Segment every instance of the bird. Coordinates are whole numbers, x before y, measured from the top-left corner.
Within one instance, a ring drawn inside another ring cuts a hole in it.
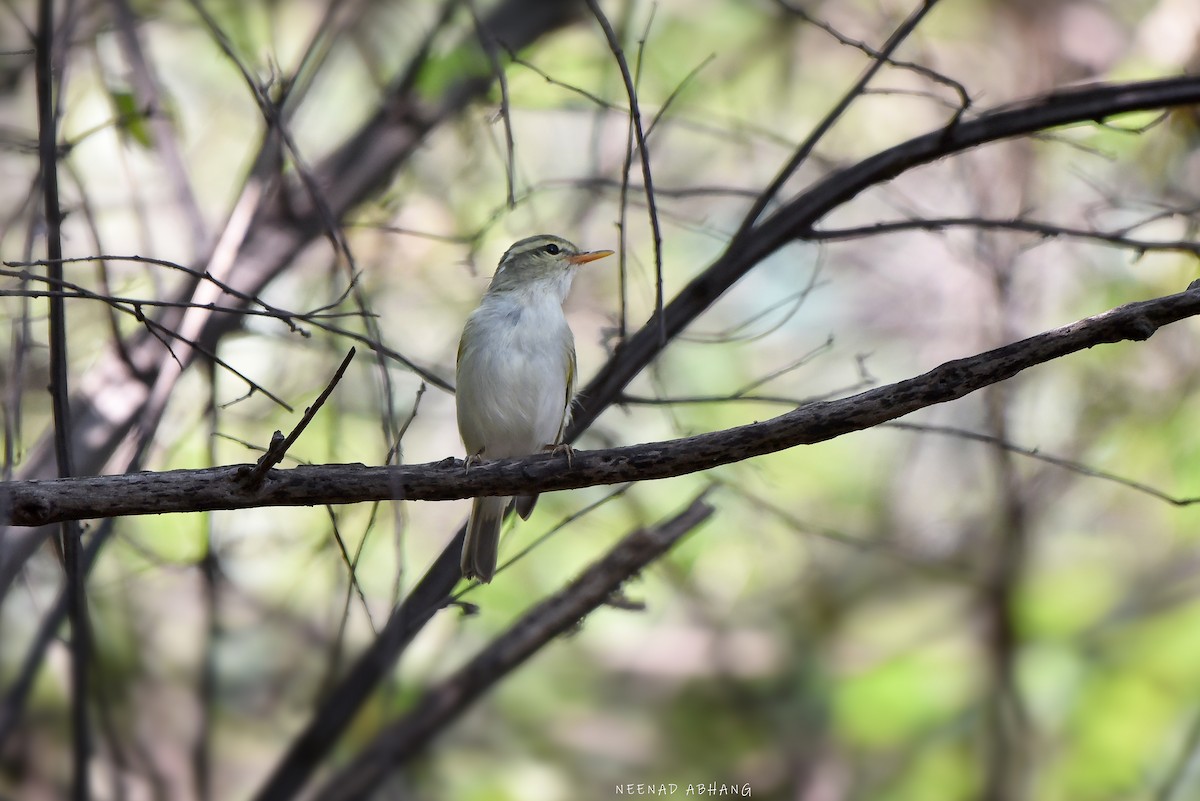
[[[566,239],[542,233],[518,241],[506,250],[478,307],[467,318],[458,347],[456,369],[456,407],[458,428],[467,452],[466,469],[481,461],[530,455],[547,450],[564,451],[570,460],[570,449],[562,441],[575,391],[576,361],[574,338],[562,308],[580,266],[613,254],[611,250],[582,251]],[[461,575],[487,583],[494,578],[501,525],[510,497],[480,497],[473,500],[461,557]],[[517,509],[527,519],[533,504]]]

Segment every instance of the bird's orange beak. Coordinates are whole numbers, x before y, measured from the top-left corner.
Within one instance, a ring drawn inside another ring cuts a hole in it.
[[[615,252],[611,250],[598,250],[595,251],[579,253],[568,257],[565,260],[570,263],[577,265],[581,265],[590,262],[612,255]]]

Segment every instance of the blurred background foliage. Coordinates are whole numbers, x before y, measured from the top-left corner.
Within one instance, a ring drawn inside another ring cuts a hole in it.
[[[646,610],[603,609],[516,672],[438,739],[379,797],[543,801],[612,798],[626,784],[749,785],[755,798],[878,801],[1188,799],[1200,794],[1193,754],[1200,743],[1200,564],[1195,511],[1129,485],[1002,448],[998,442],[1061,458],[1179,497],[1198,494],[1200,471],[1194,390],[1200,375],[1196,324],[1185,322],[1144,343],[1107,346],[1038,368],[1001,386],[905,419],[924,428],[889,426],[671,481],[552,494],[503,541],[501,560],[539,543],[488,586],[467,592],[479,615],[438,614],[340,744],[337,759],[350,757],[383,724],[632,528],[659,520],[711,484],[718,515],[627,590]],[[466,501],[225,512],[119,520],[87,584],[95,633],[96,798],[195,798],[196,744],[211,741],[212,798],[248,798],[320,696],[463,521]],[[505,66],[507,122],[499,89],[429,136],[377,199],[357,209],[344,227],[354,266],[318,240],[262,294],[275,307],[339,311],[338,326],[372,335],[349,288],[357,287],[385,344],[449,380],[459,331],[508,243],[535,232],[557,232],[589,248],[622,248],[624,279],[613,259],[581,273],[568,307],[584,379],[654,310],[654,255],[636,161],[622,240],[618,228],[629,105],[612,55],[593,17],[541,39]],[[793,244],[754,270],[672,345],[576,445],[585,448],[659,440],[764,419],[811,398],[846,395],[1130,301],[1180,291],[1194,277],[1195,257],[962,225]],[[605,3],[638,81],[663,228],[663,281],[667,299],[720,251],[752,199],[869,62],[797,12],[826,21],[845,37],[878,46],[914,4],[897,0],[611,0]],[[824,222],[830,231],[904,218],[1023,218],[1157,239],[1193,239],[1200,182],[1195,113],[1141,116],[994,145],[911,172],[854,200]],[[1172,75],[1197,64],[1200,14],[1192,0],[946,0],[897,55],[958,80],[981,108],[1080,82]],[[206,246],[171,192],[153,130],[131,95],[131,68],[119,43],[113,2],[75,3],[61,100],[67,255],[137,254],[194,266]],[[242,78],[187,2],[145,0],[131,6],[207,233],[220,231],[260,145],[266,124]],[[360,349],[359,359],[286,462],[385,462],[388,427],[407,424],[399,459],[412,464],[461,455],[451,395]],[[429,1],[357,3],[289,125],[302,157],[314,164],[364,121],[443,9]],[[155,470],[245,462],[298,419],[225,370],[194,367],[176,389],[145,466]],[[37,257],[34,81],[26,34],[35,4],[16,0],[0,11],[0,253],[7,262]],[[910,70],[885,68],[787,190],[947,121],[957,102],[952,90]],[[68,769],[66,649],[56,644],[38,674],[28,709],[0,755],[0,796],[30,800],[62,797]],[[303,337],[271,317],[253,317],[220,344],[219,356],[299,411],[312,402],[352,342],[322,329]],[[49,427],[44,302],[5,292],[0,330],[8,475]],[[260,82],[294,72],[327,11],[324,2],[205,2],[242,62]],[[30,562],[0,608],[0,680],[9,687],[61,576],[49,549]],[[183,277],[153,265],[118,260],[68,264],[69,281],[123,297],[163,298]],[[473,62],[472,17],[489,6],[460,5],[416,84],[430,103]],[[104,303],[68,303],[73,387],[113,342],[114,320]],[[507,203],[505,124],[511,124],[515,205]],[[197,687],[206,662],[217,679],[208,703]],[[209,595],[202,568],[212,558],[220,575]],[[140,322],[117,314],[115,330],[134,331]],[[340,548],[357,560],[354,587]]]

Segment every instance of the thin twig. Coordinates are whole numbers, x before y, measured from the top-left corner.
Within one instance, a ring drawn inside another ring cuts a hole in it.
[[[856,82],[794,152],[792,156],[768,186],[759,196],[745,216],[742,223],[734,237],[734,242],[738,243],[750,233],[767,207],[786,183],[806,160],[819,142],[862,93],[868,83],[885,64],[897,47],[912,33],[923,18],[936,4],[937,0],[921,0],[920,4],[894,32],[875,55],[873,62]]]
[[[51,283],[49,279],[29,273],[0,270],[0,274],[24,280],[35,280],[64,289],[63,297],[78,297],[112,305],[119,310],[132,314],[154,334],[169,339],[181,339],[175,331],[143,316],[138,307],[196,309],[228,315],[269,317],[280,321],[291,331],[307,338],[311,334],[295,322],[302,321],[314,327],[363,344],[377,354],[397,362],[425,381],[452,394],[455,388],[445,379],[384,344],[377,338],[325,322],[326,319],[372,316],[370,312],[330,312],[328,304],[309,311],[299,312],[279,308],[228,287],[205,271],[198,271],[164,260],[138,256],[99,255],[61,259],[62,263],[123,260],[150,263],[177,269],[195,277],[211,282],[215,286],[241,300],[259,305],[261,310],[237,306],[217,306],[215,302],[171,301],[102,295],[68,281]],[[39,292],[35,290],[0,290],[0,296],[50,296],[52,292]],[[20,268],[48,264],[50,260],[3,261],[7,267]],[[198,341],[180,340],[212,359],[213,353],[199,347]],[[228,369],[249,384],[254,384],[248,377],[222,363]],[[263,387],[255,388],[287,408]]]
[[[680,81],[667,97],[654,116],[646,130],[646,138],[649,139],[658,125],[662,121],[673,104],[703,69],[715,60],[715,54],[709,54]]]
[[[201,582],[204,614],[204,643],[200,654],[196,690],[199,719],[195,738],[191,750],[192,779],[197,801],[211,801],[213,794],[213,769],[212,760],[215,720],[217,711],[218,679],[217,654],[221,629],[221,579],[217,546],[214,535],[213,514],[205,514],[203,518],[203,551],[197,564]],[[208,424],[207,458],[210,464],[216,464],[220,407],[217,402],[217,370],[211,361],[208,366],[208,391],[206,417]]]
[[[1176,496],[1147,484],[1092,467],[1077,461],[1044,453],[1040,449],[1021,446],[996,436],[955,427],[931,424],[902,422],[888,422],[880,426],[906,431],[944,435],[987,444],[1092,478],[1114,483],[1145,494],[1175,506],[1183,507],[1200,503],[1200,497]]]
[[[600,108],[612,111],[625,111],[622,107],[615,103],[608,101],[593,93],[581,87],[567,83],[554,77],[529,61],[523,59],[511,49],[505,46],[506,51],[512,63],[530,70],[541,77],[549,84],[560,87],[580,96],[596,106]]]
[[[646,145],[646,136],[643,128],[636,87],[617,35],[596,0],[585,0],[603,31],[621,73],[630,105],[629,116],[640,159],[649,220],[654,244],[656,285],[655,290],[655,304],[656,316],[661,324],[664,299],[662,251],[662,236],[658,216],[650,164],[650,155]],[[665,328],[660,328],[660,343],[665,345],[667,338]],[[625,231],[622,225],[621,237],[624,242]],[[622,245],[622,260],[625,249]]]
[[[89,764],[91,750],[88,708],[88,674],[89,644],[84,570],[81,554],[81,528],[76,522],[61,525],[61,546],[65,575],[67,617],[70,624],[70,685],[72,756],[71,798],[75,801],[87,801],[90,797]],[[51,263],[47,269],[50,282],[62,281],[62,255],[61,222],[57,160],[57,132],[58,110],[55,97],[54,24],[54,0],[40,0],[36,46],[35,67],[37,90],[39,150],[46,233],[46,251]],[[56,459],[60,478],[73,475],[72,466],[65,303],[62,297],[50,297],[49,302],[50,381]]]
[[[516,208],[515,181],[515,143],[513,134],[510,103],[507,79],[504,67],[499,58],[497,43],[484,26],[478,14],[474,0],[464,0],[470,13],[481,48],[487,58],[496,79],[496,83],[501,95],[499,115],[503,126],[505,142],[506,201],[509,209]]]
[[[1114,231],[1103,231],[1019,218],[1009,219],[992,219],[981,217],[934,217],[918,219],[886,221],[863,226],[835,229],[812,229],[805,238],[814,241],[839,241],[918,230],[939,231],[949,228],[968,228],[976,230],[1005,230],[1030,233],[1047,239],[1061,237],[1093,241],[1131,250],[1139,254],[1152,251],[1182,252],[1200,256],[1200,241],[1189,239],[1165,240],[1145,240],[1128,236],[1130,226]]]
[[[503,572],[511,566],[527,556],[569,525],[589,514],[596,509],[625,494],[636,485],[631,483],[623,485],[607,493],[599,499],[568,515],[548,530],[534,539],[497,568],[497,574]],[[482,585],[476,582],[466,589]],[[455,601],[463,597],[461,593],[455,596]]]
[[[300,420],[288,435],[277,442],[273,441],[270,447],[243,479],[244,485],[250,489],[258,488],[264,480],[268,472],[282,461],[288,451],[315,416],[338,384],[355,355],[356,351],[352,346],[331,379],[312,405],[308,407]]]
[[[958,97],[957,116],[961,116],[971,106],[971,98],[964,85],[949,76],[918,63],[886,57],[862,41],[853,39],[843,34],[829,23],[816,17],[804,9],[787,0],[774,0],[777,4],[787,12],[820,29],[843,45],[856,49],[874,59],[881,60],[891,66],[912,72],[951,89]]]

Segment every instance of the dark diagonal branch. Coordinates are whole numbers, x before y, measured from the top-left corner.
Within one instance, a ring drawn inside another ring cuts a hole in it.
[[[734,242],[739,242],[754,230],[755,224],[771,202],[811,154],[820,141],[863,93],[875,74],[886,65],[892,54],[908,37],[936,4],[937,0],[923,0],[892,34],[878,52],[873,54],[874,59],[860,77],[797,148],[789,160],[772,181],[760,194],[744,218],[741,226],[734,237]]]
[[[886,182],[912,169],[979,146],[1055,127],[1098,121],[1121,114],[1200,103],[1200,77],[1192,76],[1122,84],[1100,84],[1038,96],[1025,102],[989,110],[972,119],[914,138],[831,174],[767,216],[749,234],[736,241],[703,272],[686,285],[666,307],[662,314],[668,341],[685,328],[755,266],[792,241],[806,240],[819,221],[869,188]],[[653,318],[629,337],[582,391],[566,439],[573,442],[661,351],[659,321]]]
[[[628,581],[712,515],[713,508],[699,497],[678,515],[652,528],[635,531],[558,593],[540,602],[459,671],[426,692],[409,713],[382,729],[353,761],[344,767],[314,796],[315,801],[352,801],[366,797],[390,772],[406,763],[467,707],[544,646],[567,631],[611,597]]]
[[[348,503],[383,500],[448,500],[479,496],[518,495],[634,481],[661,479],[700,471],[870,428],[935,404],[947,402],[1009,378],[1026,369],[1104,343],[1145,340],[1164,325],[1200,314],[1200,285],[1195,284],[1185,292],[1126,305],[990,351],[946,363],[922,375],[842,399],[812,403],[766,421],[681,439],[595,451],[576,451],[568,468],[561,457],[546,455],[486,462],[466,472],[458,459],[413,466],[325,465],[272,471],[259,491],[248,490],[239,479],[251,467],[241,466],[42,481],[17,481],[0,484],[0,509],[8,510],[9,522],[21,525],[41,525],[62,520],[200,510]]]
[[[465,534],[465,525],[437,558],[422,578],[395,609],[374,641],[358,656],[342,678],[317,707],[305,726],[293,739],[255,797],[255,801],[283,801],[294,797],[317,769],[383,678],[391,672],[396,661],[412,639],[436,613],[450,601],[450,593],[460,579],[459,556]]]

